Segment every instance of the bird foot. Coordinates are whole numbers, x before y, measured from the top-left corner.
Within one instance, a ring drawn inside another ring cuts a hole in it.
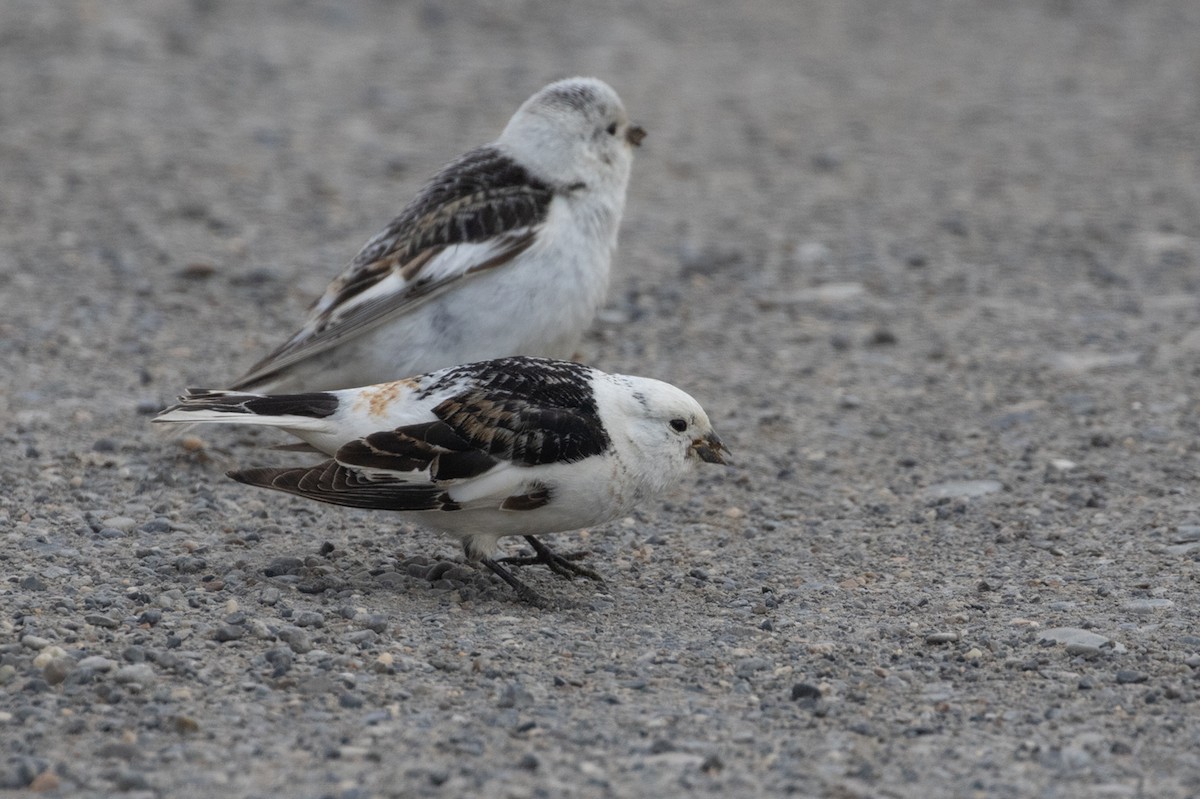
[[[600,583],[605,581],[596,571],[575,562],[589,554],[585,552],[575,552],[562,555],[555,552],[537,538],[531,535],[524,537],[536,554],[530,557],[507,557],[499,559],[500,563],[520,566],[541,564],[547,566],[551,571],[571,581],[577,576],[582,576]]]
[[[512,587],[520,599],[529,604],[542,609],[550,609],[554,606],[543,596],[519,579],[497,561],[490,558],[481,558],[480,562]]]

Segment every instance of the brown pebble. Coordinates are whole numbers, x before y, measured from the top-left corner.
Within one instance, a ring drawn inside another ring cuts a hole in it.
[[[171,717],[170,722],[175,731],[181,733],[194,733],[199,731],[200,727],[199,723],[193,718],[185,715],[178,715]]]
[[[197,280],[206,279],[214,275],[218,268],[213,264],[206,262],[190,262],[180,270],[180,276],[187,279]]]
[[[185,435],[179,439],[179,444],[185,451],[192,452],[198,452],[205,449],[205,441],[198,436],[194,435]]]
[[[43,670],[43,677],[48,685],[58,685],[64,681],[71,671],[72,661],[68,658],[56,658],[47,663]]]
[[[33,779],[29,785],[29,790],[36,792],[43,792],[55,790],[60,787],[61,781],[52,771],[47,770],[39,774]]]

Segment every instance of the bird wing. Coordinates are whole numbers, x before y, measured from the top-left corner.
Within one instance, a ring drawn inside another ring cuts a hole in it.
[[[465,441],[494,457],[526,466],[554,463],[569,463],[602,453],[608,449],[610,440],[599,414],[591,384],[594,369],[577,363],[524,357],[513,357],[480,364],[470,364],[448,370],[445,379],[451,382],[461,375],[470,375],[463,389],[433,407],[433,413]]]
[[[250,369],[232,388],[250,386],[296,363],[361,334],[436,297],[463,279],[508,264],[533,244],[546,221],[554,191],[493,145],[475,149],[443,168],[397,218],[367,244],[311,308],[305,325],[289,340]]]
[[[312,467],[248,469],[228,474],[236,480],[341,505],[385,510],[456,510],[486,507],[528,511],[548,503],[551,489],[540,479],[530,478],[529,467],[569,463],[606,452],[611,442],[599,417],[590,385],[591,368],[577,364],[530,358],[509,358],[449,369],[442,379],[448,384],[460,383],[463,387],[433,409],[436,420],[373,433],[342,445],[333,458]]]
[[[241,482],[282,491],[329,503],[362,508],[404,511],[439,510],[459,510],[465,507],[500,506],[509,495],[520,494],[521,475],[510,464],[499,460],[476,448],[460,437],[444,422],[436,421],[373,433],[342,445],[333,458],[310,467],[258,468],[230,472],[229,476]],[[473,483],[475,488],[467,502],[453,491],[457,485]]]

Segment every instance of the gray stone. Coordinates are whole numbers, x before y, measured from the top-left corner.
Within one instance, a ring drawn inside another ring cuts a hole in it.
[[[1174,543],[1189,543],[1200,542],[1200,524],[1188,524],[1186,525],[1179,525],[1173,538]]]
[[[280,628],[276,634],[279,639],[284,642],[297,654],[305,654],[311,651],[313,648],[312,640],[308,633],[299,627],[288,625]]]
[[[737,662],[735,666],[735,676],[742,678],[749,678],[758,672],[771,669],[773,665],[772,661],[764,658],[746,658]]]
[[[1139,671],[1122,669],[1116,672],[1115,679],[1118,684],[1132,684],[1143,683],[1149,680],[1149,675]]]
[[[496,704],[497,708],[507,708],[526,707],[534,704],[534,698],[524,687],[520,682],[511,682],[504,685],[500,692]]]
[[[312,627],[319,628],[324,626],[325,619],[323,614],[313,611],[301,611],[295,615],[294,620],[295,625],[299,627]]]
[[[240,640],[244,635],[245,631],[243,627],[230,624],[222,624],[214,631],[213,638],[218,642],[222,643]]]
[[[1065,645],[1068,654],[1077,655],[1085,657],[1094,657],[1100,654],[1101,648],[1110,643],[1110,639],[1100,634],[1079,628],[1060,627],[1048,629],[1041,632],[1039,640],[1052,642]]]
[[[389,625],[389,618],[383,614],[368,614],[366,618],[361,620],[364,626],[368,629],[380,634],[384,633],[387,629]]]
[[[117,665],[115,661],[103,656],[97,655],[93,655],[82,658],[77,665],[80,670],[86,670],[92,672],[105,673],[114,669]]]
[[[301,558],[293,556],[281,556],[272,559],[264,568],[263,572],[266,576],[271,577],[286,575],[296,575],[300,573],[304,566],[304,562]]]
[[[1145,599],[1137,599],[1126,602],[1122,607],[1129,612],[1141,615],[1146,615],[1151,614],[1157,611],[1165,611],[1173,608],[1175,604],[1172,600],[1161,598],[1149,598]]]
[[[944,482],[927,487],[923,493],[927,499],[963,498],[974,498],[1001,491],[1004,485],[998,481],[986,479],[978,480],[961,480]]]
[[[117,620],[102,614],[85,614],[84,621],[94,626],[109,629],[115,629],[120,625]]]
[[[120,667],[114,674],[114,679],[117,683],[128,685],[136,684],[144,687],[152,684],[156,678],[155,670],[149,663],[139,663]]]

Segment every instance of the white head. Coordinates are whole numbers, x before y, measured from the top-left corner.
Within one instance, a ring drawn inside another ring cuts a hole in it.
[[[598,403],[601,413],[610,425],[609,433],[616,447],[633,449],[633,456],[645,471],[644,480],[657,491],[672,485],[688,471],[701,462],[726,464],[729,452],[715,432],[706,413],[696,400],[675,386],[654,379],[621,375],[611,375],[596,386]],[[623,423],[609,420],[622,419]]]
[[[549,84],[524,102],[508,123],[497,141],[540,178],[560,187],[582,187],[609,191],[616,188],[622,200],[632,164],[632,151],[646,135],[644,129],[632,124],[617,93],[603,81],[593,78],[576,77]]]

